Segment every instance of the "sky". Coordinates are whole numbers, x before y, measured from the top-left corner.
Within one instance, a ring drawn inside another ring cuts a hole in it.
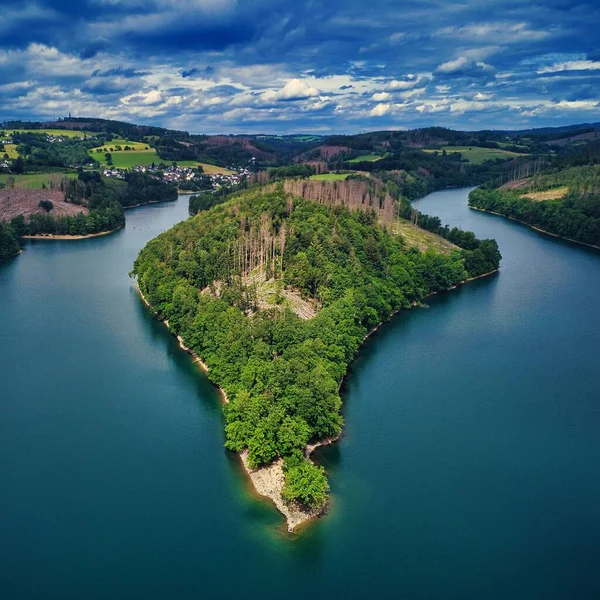
[[[461,129],[518,129],[600,121],[600,0],[530,0],[51,0],[0,2],[0,119],[45,119],[69,115],[100,117],[185,130],[195,133],[356,133],[369,130],[400,129],[438,125]]]

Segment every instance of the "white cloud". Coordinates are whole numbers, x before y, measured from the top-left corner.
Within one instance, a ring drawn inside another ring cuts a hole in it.
[[[394,91],[411,89],[419,83],[419,79],[416,75],[410,74],[405,79],[401,80],[395,80],[391,81],[388,85],[388,89]]]
[[[389,113],[392,109],[392,105],[388,103],[383,103],[377,105],[369,111],[369,115],[379,117],[383,116]]]
[[[474,61],[466,56],[460,56],[460,57],[443,63],[438,66],[435,72],[438,74],[450,75],[464,71],[492,71],[493,67],[485,62],[479,61]]]
[[[391,99],[391,94],[387,92],[380,92],[378,93],[374,93],[371,98],[374,101],[379,102],[383,102]]]
[[[459,58],[445,62],[439,65],[435,72],[445,74],[452,74],[459,71],[472,64],[471,60],[464,56],[459,57]]]
[[[561,109],[566,108],[566,109],[583,110],[592,110],[600,108],[600,101],[596,100],[580,100],[572,101],[562,100],[557,103],[553,104],[553,107]]]
[[[408,90],[401,92],[398,93],[397,96],[403,99],[410,99],[418,97],[422,95],[426,90],[426,88],[416,88],[414,89]]]
[[[295,78],[287,82],[283,88],[277,91],[272,90],[268,90],[261,95],[262,100],[269,102],[271,101],[300,100],[307,99],[312,97],[316,97],[320,95],[320,91],[306,82]]]
[[[460,27],[447,27],[440,29],[434,33],[434,37],[448,37],[471,40],[475,41],[482,40],[486,41],[496,39],[505,44],[510,43],[539,41],[548,38],[556,32],[552,30],[532,30],[527,23],[523,22],[518,23],[496,22],[492,23],[479,23],[467,25]]]
[[[564,71],[575,71],[596,70],[600,70],[600,61],[584,60],[576,60],[572,61],[568,61],[547,66],[541,68],[536,72],[539,74],[552,73],[556,73]]]
[[[138,92],[125,96],[120,99],[121,103],[128,105],[137,105],[148,106],[158,104],[163,100],[163,96],[159,90],[154,89],[145,92],[143,91]]]

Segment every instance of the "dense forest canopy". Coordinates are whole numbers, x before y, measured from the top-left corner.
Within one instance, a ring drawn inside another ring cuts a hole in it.
[[[7,223],[0,222],[0,260],[6,259],[15,255],[20,251],[20,247],[18,239],[13,229]]]
[[[497,189],[484,187],[475,190],[470,194],[469,203],[472,207],[490,211],[515,219],[561,237],[591,245],[600,247],[600,164],[558,168],[539,173],[526,180],[515,182],[514,186]]]
[[[497,268],[501,258],[494,240],[478,241],[471,235],[466,243],[474,249],[457,249],[447,255],[407,248],[401,236],[392,234],[378,224],[374,211],[351,211],[341,206],[327,206],[285,195],[281,186],[270,191],[258,188],[234,195],[231,199],[180,224],[148,243],[136,260],[133,272],[143,293],[155,311],[209,367],[208,378],[225,390],[230,401],[226,406],[226,446],[233,451],[247,451],[250,466],[257,467],[283,456],[286,481],[283,498],[316,508],[324,503],[328,486],[323,470],[304,458],[303,449],[309,441],[339,435],[343,424],[339,386],[348,366],[368,331],[398,310],[410,307],[430,293],[449,289],[465,279]],[[312,319],[299,318],[292,297],[299,303],[309,303],[318,310]]]

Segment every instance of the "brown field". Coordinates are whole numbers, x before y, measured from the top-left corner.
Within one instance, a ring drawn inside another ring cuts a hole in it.
[[[71,204],[64,201],[64,193],[58,190],[14,188],[8,188],[4,189],[0,189],[0,221],[8,221],[19,215],[23,215],[27,218],[30,214],[42,213],[46,212],[38,206],[41,200],[52,200],[54,207],[50,214],[55,217],[72,216],[81,213],[87,214],[89,212],[87,208],[82,206]]]
[[[214,136],[209,136],[205,143],[207,147],[222,146],[226,146],[235,144],[239,144],[256,158],[268,160],[272,160],[276,157],[268,152],[259,149],[254,145],[254,141],[250,138],[239,137],[235,136],[216,135]]]
[[[528,192],[522,196],[537,202],[541,201],[552,200],[562,200],[568,193],[570,189],[566,186],[561,187],[548,190],[536,192]]]
[[[571,143],[581,141],[589,141],[597,139],[598,135],[596,131],[582,134],[576,135],[566,138],[551,140],[547,142],[548,145],[561,146],[565,146]]]
[[[532,182],[531,178],[512,180],[505,183],[498,188],[500,190],[511,190],[527,188]]]

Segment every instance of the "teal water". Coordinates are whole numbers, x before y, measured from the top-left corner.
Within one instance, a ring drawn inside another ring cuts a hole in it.
[[[467,189],[434,193],[416,203],[421,210],[499,241],[504,258],[500,273],[429,300],[430,307],[398,315],[367,342],[344,385],[346,427],[344,440],[317,455],[328,471],[333,491],[332,513],[295,537],[284,534],[279,514],[251,494],[235,457],[224,451],[219,396],[166,330],[149,316],[126,273],[143,244],[187,215],[187,200],[138,208],[127,213],[127,228],[113,235],[76,242],[29,241],[22,255],[0,266],[0,597],[10,599],[304,598],[314,596],[349,598],[594,599],[600,597],[600,366],[596,347],[600,332],[600,253],[545,237],[518,224],[466,208]]]

